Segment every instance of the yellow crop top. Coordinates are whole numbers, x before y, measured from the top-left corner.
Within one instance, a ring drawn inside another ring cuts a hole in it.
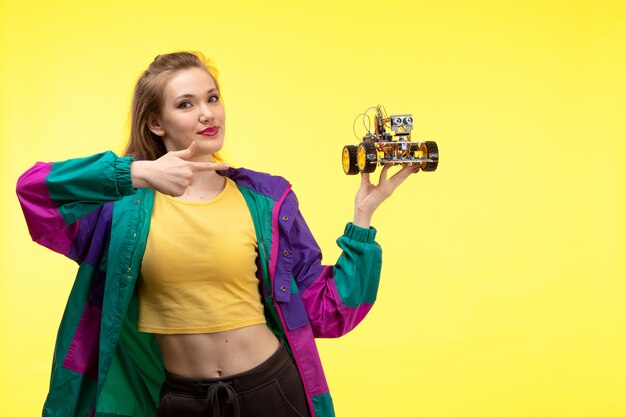
[[[257,245],[254,227],[247,205],[240,191],[231,179],[226,178],[225,190],[209,202],[188,202],[156,192],[149,233],[142,263],[139,284],[139,330],[143,332],[170,334],[219,332],[265,322],[256,270]]]

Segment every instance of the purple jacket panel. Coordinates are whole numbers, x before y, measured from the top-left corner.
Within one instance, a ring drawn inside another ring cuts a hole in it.
[[[80,263],[86,262],[95,268],[99,268],[102,257],[107,246],[110,234],[112,217],[113,203],[107,203],[88,214],[77,221],[79,227],[75,237],[71,243],[70,252],[70,257]]]
[[[294,261],[294,274],[298,280],[298,286],[301,292],[301,300],[304,306],[315,337],[323,337],[334,338],[346,334],[359,324],[371,309],[372,304],[363,303],[357,307],[345,306],[334,282],[334,266],[322,265],[322,253],[305,221],[299,213],[290,231],[292,236],[293,252],[296,257]]]
[[[99,356],[98,351],[100,339],[100,330],[101,326],[102,310],[101,306],[93,305],[89,301],[86,305],[77,328],[73,337],[67,353],[64,358],[62,367],[67,368],[84,375],[95,381],[98,381],[98,372]]]
[[[288,246],[284,240],[278,241],[278,227],[281,226],[281,233],[288,231],[297,211],[297,200],[291,191],[289,182],[282,177],[253,171],[243,168],[236,169],[230,168],[223,171],[216,171],[221,175],[229,177],[237,183],[258,193],[269,197],[277,202],[272,215],[272,248],[270,248],[270,260],[269,271],[272,284],[272,293],[276,301],[287,302],[290,298],[290,287],[291,275],[283,272],[291,269],[291,259],[290,255],[282,256]],[[281,220],[278,220],[279,213],[275,210],[279,207]]]
[[[100,260],[110,231],[113,203],[104,204],[79,220],[68,225],[62,216],[47,187],[46,178],[52,168],[52,163],[44,163],[38,162],[18,179],[16,190],[18,198],[22,207],[31,237],[34,241],[79,263],[86,262],[95,268],[99,267]]]
[[[332,279],[333,270],[332,267],[326,267],[323,274],[302,294],[303,302],[307,308],[312,329],[315,337],[335,338],[344,335],[356,327],[363,319],[372,308],[372,304],[363,303],[358,307],[345,306],[342,302],[339,294],[335,285],[327,282]]]
[[[78,231],[78,222],[68,226],[58,210],[57,206],[52,199],[46,185],[46,178],[52,168],[52,163],[45,163],[39,162],[19,177],[17,184],[17,195],[23,210],[30,234],[34,241],[52,250],[76,260],[71,257],[71,248],[72,242]]]
[[[219,171],[215,171],[219,174],[230,178],[237,183],[243,186],[251,189],[260,194],[268,196],[277,201],[281,199],[284,190],[289,186],[289,182],[281,176],[275,176],[265,173],[257,172],[242,168],[237,169],[233,168],[228,168],[230,169]]]

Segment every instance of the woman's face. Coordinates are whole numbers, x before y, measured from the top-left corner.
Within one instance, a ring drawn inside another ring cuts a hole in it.
[[[173,151],[185,149],[194,141],[198,144],[192,160],[210,160],[211,154],[218,152],[223,146],[225,130],[225,112],[218,90],[212,77],[205,69],[194,67],[188,69],[175,72],[165,85],[162,104],[160,113],[149,118],[148,125],[151,131],[162,138],[167,151]]]

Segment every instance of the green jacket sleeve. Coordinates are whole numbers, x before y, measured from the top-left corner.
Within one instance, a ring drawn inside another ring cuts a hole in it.
[[[37,163],[19,177],[17,184],[17,193],[32,239],[44,246],[77,260],[84,251],[95,226],[99,224],[98,220],[105,204],[134,193],[130,171],[131,157],[119,157],[110,151],[87,157],[72,159],[60,162]]]

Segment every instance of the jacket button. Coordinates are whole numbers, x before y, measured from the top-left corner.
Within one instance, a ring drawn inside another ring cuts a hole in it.
[[[285,286],[281,286],[280,289],[283,293],[284,292],[286,291],[286,287]]]
[[[289,255],[288,251],[283,251],[283,256],[285,256],[285,257]]]
[[[283,219],[285,221],[289,220],[288,219],[288,216],[283,216],[282,220]]]
[[[136,203],[139,204],[140,204],[140,199],[136,199]]]
[[[129,266],[127,269],[128,274],[129,273],[131,272],[131,268]]]

